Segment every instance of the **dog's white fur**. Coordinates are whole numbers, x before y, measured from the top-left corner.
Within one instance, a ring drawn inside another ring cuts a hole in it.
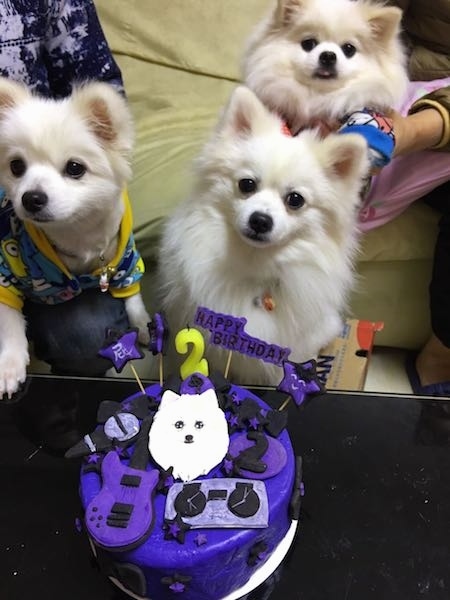
[[[0,82],[0,184],[4,187],[18,217],[22,220],[27,219],[44,232],[70,271],[76,274],[87,273],[100,266],[98,257],[103,253],[106,265],[114,256],[117,248],[119,227],[123,214],[122,191],[131,174],[130,160],[133,142],[133,132],[131,116],[125,99],[107,83],[90,83],[76,89],[69,98],[61,100],[44,99],[31,94],[24,86],[1,77]],[[15,309],[0,303],[0,399],[3,394],[12,395],[26,376],[26,369],[29,359],[26,325],[23,315]],[[138,293],[126,300],[126,309],[132,326],[139,327],[141,341],[148,342],[148,316],[141,297]],[[41,213],[29,214],[21,200],[26,190],[41,190],[48,195],[48,203]],[[64,174],[65,163],[75,160],[87,167],[85,174],[77,180]],[[10,162],[19,158],[25,161],[27,168],[22,177],[16,177],[11,173]]]
[[[290,358],[297,361],[308,360],[340,332],[348,293],[354,280],[352,265],[358,245],[356,217],[360,186],[368,167],[365,141],[360,136],[333,134],[322,140],[315,131],[304,131],[296,137],[289,137],[282,133],[282,121],[267,109],[248,88],[241,86],[235,90],[215,132],[198,159],[194,188],[188,199],[180,205],[165,224],[160,251],[159,270],[161,302],[173,332],[193,321],[196,309],[200,304],[215,311],[247,318],[246,330],[250,335],[292,349]],[[281,372],[279,367],[236,354],[231,363],[231,376],[237,381],[245,383],[279,383]],[[269,216],[274,223],[271,230],[254,238],[249,219],[256,212]],[[212,369],[225,370],[227,352],[209,345],[206,355]],[[288,207],[285,201],[293,191],[304,197],[304,205],[296,210]],[[243,179],[253,179],[258,186],[253,194],[241,193],[238,183]],[[276,308],[271,313],[263,308],[261,300],[265,292],[270,292]],[[176,359],[167,355],[175,369]]]
[[[173,477],[187,481],[206,474],[223,460],[228,450],[229,443],[228,426],[224,412],[220,409],[215,391],[211,388],[200,394],[185,394],[179,395],[170,390],[164,392],[149,433],[149,451],[156,462],[165,469],[173,468]]]
[[[401,9],[368,0],[276,0],[272,12],[257,25],[249,38],[243,59],[243,76],[245,82],[269,108],[283,116],[294,132],[319,120],[330,122],[366,107],[384,111],[398,106],[405,93],[407,82],[405,51],[400,38]],[[335,70],[331,74],[319,61],[323,52],[333,53],[336,59]],[[346,56],[347,43],[355,48],[353,56]],[[314,40],[313,47],[305,50],[302,45],[307,40]]]

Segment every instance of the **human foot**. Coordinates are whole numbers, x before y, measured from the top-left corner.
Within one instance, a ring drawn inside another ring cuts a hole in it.
[[[449,382],[448,386],[450,390],[450,348],[447,347],[433,334],[417,356],[415,365],[421,386],[426,386],[444,382]]]

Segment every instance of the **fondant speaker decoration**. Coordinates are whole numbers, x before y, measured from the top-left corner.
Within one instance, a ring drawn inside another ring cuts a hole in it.
[[[268,502],[265,484],[261,481],[235,478],[228,478],[224,479],[207,479],[182,483],[176,483],[169,489],[165,510],[165,520],[172,520],[178,515],[192,528],[263,528],[268,526]]]

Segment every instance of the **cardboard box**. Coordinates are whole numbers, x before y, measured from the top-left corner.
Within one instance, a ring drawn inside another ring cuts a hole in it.
[[[384,324],[380,322],[374,322],[348,318],[341,334],[325,348],[320,353],[317,360],[317,374],[328,390],[363,390],[365,382],[370,356],[373,348],[375,334],[383,329]]]

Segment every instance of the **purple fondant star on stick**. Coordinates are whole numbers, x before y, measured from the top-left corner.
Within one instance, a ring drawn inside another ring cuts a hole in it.
[[[166,344],[169,334],[167,321],[163,312],[156,312],[147,325],[150,337],[149,349],[154,356],[158,354],[165,354]]]
[[[107,329],[105,343],[98,353],[101,356],[111,361],[117,372],[120,373],[128,361],[144,358],[144,354],[138,346],[138,328],[131,328],[123,332],[112,329]]]
[[[283,378],[276,390],[282,391],[290,395],[298,407],[311,397],[322,393],[326,390],[318,378],[316,371],[316,360],[311,360],[301,363],[297,363],[285,360],[283,364],[284,374]]]

